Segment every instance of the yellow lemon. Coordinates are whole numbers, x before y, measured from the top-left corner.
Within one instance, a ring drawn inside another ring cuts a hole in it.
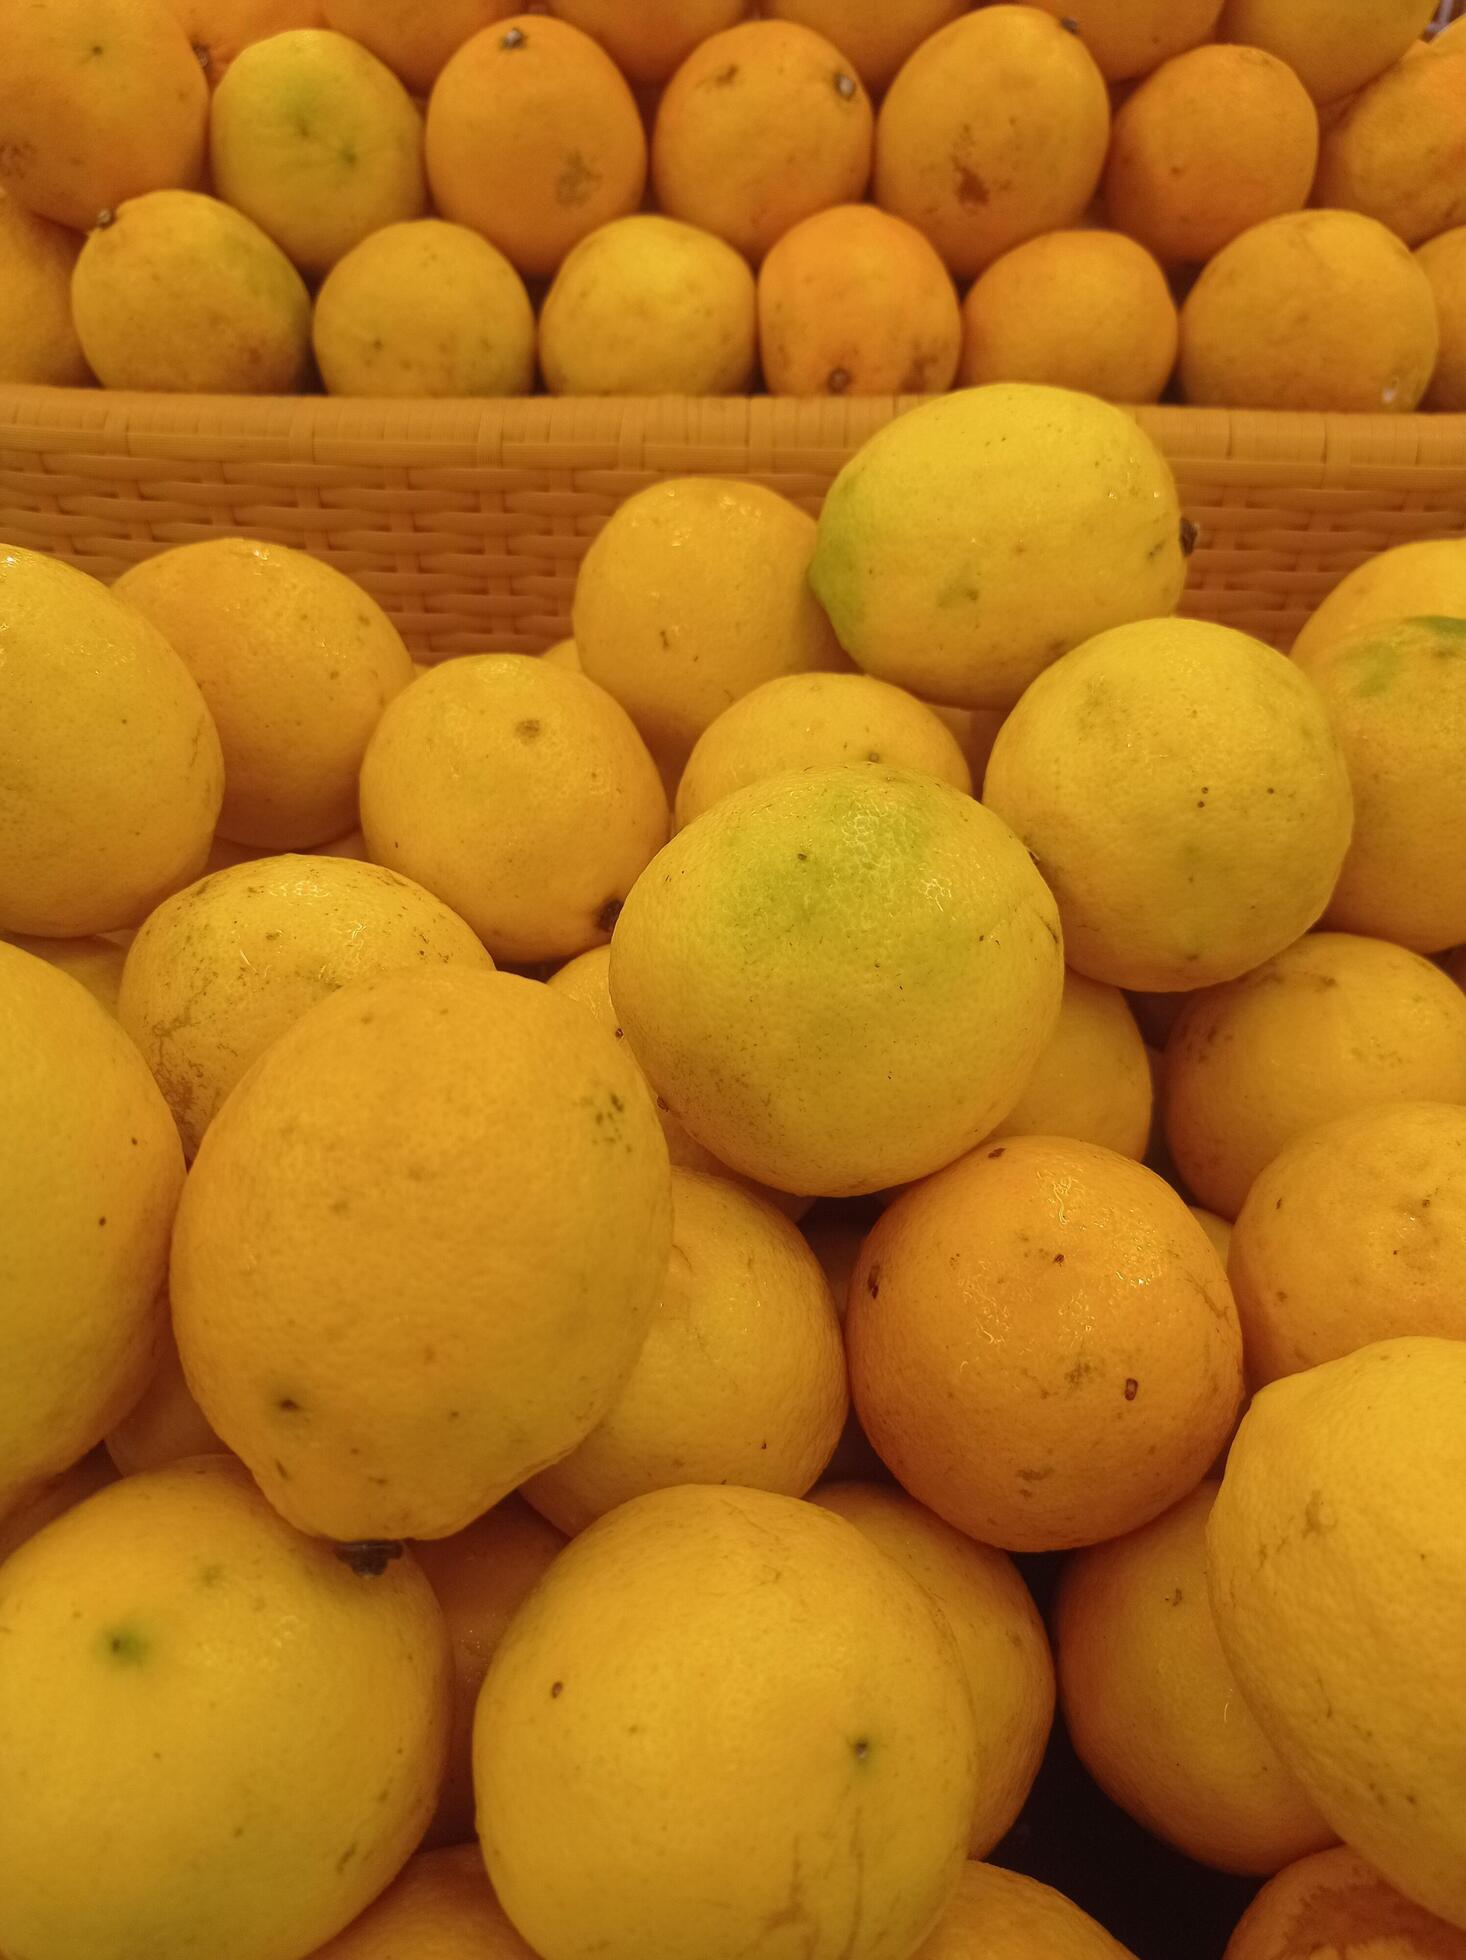
[[[412,1549],[437,1596],[447,1625],[453,1656],[453,1712],[447,1764],[437,1810],[426,1840],[431,1844],[461,1845],[474,1839],[474,1801],[471,1758],[473,1721],[478,1695],[492,1655],[518,1608],[564,1547],[564,1536],[516,1495],[511,1495],[459,1532],[447,1538],[421,1542]],[[482,1860],[475,1843],[472,1848],[482,1878]]]
[[[1419,405],[1430,383],[1439,352],[1439,325],[1429,280],[1401,240],[1374,219],[1350,210],[1299,210],[1266,220],[1241,233],[1213,257],[1190,292],[1181,310],[1180,385],[1186,401],[1205,406],[1326,412],[1410,413]]]
[[[969,1857],[984,1857],[1011,1828],[1028,1796],[1047,1746],[1055,1705],[1054,1669],[1043,1622],[1018,1570],[1007,1555],[967,1538],[901,1491],[873,1483],[845,1482],[820,1485],[810,1501],[845,1518],[922,1585],[942,1612],[956,1643],[971,1693],[983,1771],[969,1839]]]
[[[1121,409],[1063,390],[1016,384],[960,391],[904,414],[865,444],[837,476],[824,505],[809,579],[846,651],[862,669],[932,700],[965,707],[1006,707],[1059,655],[1108,627],[1173,611],[1185,581],[1180,511],[1170,467],[1149,439]]]
[[[1143,1037],[1122,992],[1066,969],[1058,1021],[1017,1103],[990,1134],[990,1140],[1023,1135],[1065,1136],[1101,1145],[1122,1155],[1138,1159],[1144,1157],[1150,1135],[1153,1092],[1151,1072]]]
[[[0,1932],[6,1951],[48,1960],[81,1953],[209,1954],[219,1960],[299,1960],[353,1918],[404,1864],[432,1810],[448,1727],[448,1639],[429,1585],[407,1556],[366,1577],[276,1516],[241,1465],[206,1457],[112,1484],[49,1526],[0,1568],[0,1611],[7,1629],[0,1706]],[[85,1885],[65,1875],[75,1859],[84,1861]]]
[[[1456,1102],[1384,1102],[1354,1110],[1295,1136],[1256,1178],[1236,1219],[1228,1265],[1244,1333],[1249,1374],[1255,1382],[1267,1382],[1397,1336],[1430,1334],[1466,1340],[1466,1109]]]
[[[764,681],[786,674],[848,666],[806,582],[816,537],[814,520],[780,495],[757,485],[709,478],[670,478],[633,495],[618,509],[592,543],[580,568],[573,604],[574,636],[585,674],[619,700],[654,751],[681,766],[697,737],[728,706]]]
[[[625,896],[666,838],[670,818],[658,769],[624,710],[593,681],[524,655],[465,656],[444,663],[418,681],[385,713],[362,763],[360,791],[363,830],[372,858],[421,883],[466,918],[496,959],[522,962],[566,958],[608,937]]]
[[[565,1532],[576,1533],[616,1505],[652,1490],[685,1483],[732,1484],[801,1496],[813,1485],[836,1448],[849,1407],[839,1319],[822,1268],[795,1225],[766,1202],[731,1183],[693,1171],[674,1169],[672,1249],[659,1301],[632,1372],[608,1412],[574,1451],[524,1484],[527,1500]]]
[[[1293,643],[1293,656],[1307,667],[1327,645],[1370,625],[1424,617],[1466,617],[1466,538],[1417,541],[1392,548],[1364,562],[1347,575],[1318,606]]]
[[[357,244],[333,265],[317,296],[313,332],[315,352],[328,393],[371,397],[508,396],[531,392],[535,369],[535,320],[523,281],[508,260],[477,233],[433,218],[385,226]]]
[[[1429,410],[1460,411],[1466,408],[1466,223],[1426,242],[1416,253],[1417,261],[1429,279],[1436,302],[1441,331],[1441,349],[1436,371],[1423,405]],[[1466,53],[1466,36],[1459,43]],[[1457,25],[1466,25],[1465,15]]]
[[[343,1540],[448,1536],[581,1440],[605,1414],[635,1361],[671,1243],[667,1155],[649,1098],[633,1066],[577,1006],[524,979],[452,966],[362,981],[319,1002],[268,1049],[210,1127],[189,1179],[174,1233],[171,1281],[175,1331],[190,1387],[217,1433],[252,1467],[279,1509],[302,1527]]]
[[[64,938],[31,937],[17,934],[0,934],[0,938],[44,961],[76,980],[111,1014],[116,1014],[123,967],[127,950],[123,935]]]
[[[1058,1667],[1066,1727],[1082,1761],[1108,1795],[1148,1830],[1201,1863],[1240,1873],[1265,1873],[1332,1842],[1333,1835],[1250,1716],[1221,1649],[1207,1592],[1205,1530],[1218,1487],[1207,1481],[1160,1518],[1128,1535],[1073,1554],[1062,1574],[1054,1612]]]
[[[156,191],[122,204],[104,227],[93,232],[82,249],[71,287],[75,326],[88,363],[104,386],[121,390],[288,395],[304,388],[310,367],[311,302],[300,275],[270,238],[243,214],[211,197],[188,191]]]
[[[164,637],[90,578],[49,557],[12,547],[0,551],[0,932],[78,937],[134,925],[160,900],[195,877],[205,861],[224,786],[219,740],[199,689]]]
[[[169,1101],[190,1158],[228,1093],[256,1058],[306,1010],[344,984],[399,969],[427,971],[446,964],[491,967],[491,958],[462,919],[412,881],[375,865],[334,857],[287,856],[253,861],[208,877],[167,901],[147,918],[127,953],[118,1014]]]
[[[61,386],[85,386],[90,376],[71,315],[71,278],[82,241],[66,229],[27,210],[12,193],[0,190],[0,381]]]
[[[611,946],[610,991],[627,1039],[655,1089],[695,1137],[741,1173],[791,1191],[835,1196],[875,1190],[934,1171],[980,1139],[1011,1108],[1055,1025],[1063,979],[1053,900],[1019,843],[989,811],[948,784],[881,765],[780,775],[729,796],[673,838],[630,892]]]
[[[1228,1218],[1235,1218],[1255,1178],[1298,1134],[1357,1108],[1400,1100],[1466,1101],[1466,999],[1437,966],[1383,940],[1316,932],[1234,982],[1189,996],[1167,1044],[1163,1099],[1166,1140],[1186,1186],[1201,1202]]]
[[[602,1027],[620,1043],[631,1062],[636,1063],[611,998],[609,982],[611,951],[609,942],[574,957],[548,978],[547,985],[584,1005]],[[772,1189],[750,1179],[742,1179],[710,1151],[695,1140],[648,1083],[648,1090],[653,1096],[672,1165],[734,1181],[771,1202],[791,1218],[799,1219],[812,1202],[809,1198]]]
[[[979,1775],[973,1711],[953,1638],[922,1588],[848,1522],[801,1501],[760,1491],[689,1485],[631,1500],[574,1540],[520,1611],[494,1657],[478,1706],[474,1742],[479,1831],[491,1880],[509,1916],[534,1949],[562,1960],[730,1960],[776,1941],[815,1960],[906,1960],[947,1903],[960,1871]]]
[[[1207,1535],[1212,1606],[1227,1658],[1259,1724],[1333,1829],[1407,1897],[1455,1925],[1466,1926],[1466,1715],[1466,1645],[1458,1636],[1466,1562],[1466,1341],[1408,1338],[1382,1342],[1267,1387],[1255,1398],[1233,1444]]]
[[[135,566],[116,583],[115,594],[152,621],[176,648],[201,688],[220,732],[227,779],[218,830],[235,841],[290,851],[338,838],[351,828],[357,816],[357,775],[369,739],[386,705],[413,680],[411,661],[399,634],[381,607],[343,574],[302,552],[237,537],[172,548]]]
[[[1298,663],[1319,689],[1342,746],[1353,788],[1355,822],[1351,845],[1325,916],[1328,924],[1397,941],[1429,954],[1466,940],[1466,872],[1456,840],[1463,813],[1462,785],[1466,751],[1466,618],[1441,617],[1371,625],[1295,654]]]
[[[1353,810],[1345,761],[1320,694],[1298,670],[1263,643],[1230,629],[1198,621],[1158,620],[1115,629],[1066,656],[1035,681],[995,739],[984,783],[983,798],[1020,836],[1056,894],[1069,964],[1086,976],[1130,988],[1183,992],[1234,978],[1281,951],[1317,920],[1330,899],[1350,838]]]
[[[299,28],[258,41],[240,54],[213,95],[210,129],[211,172],[219,195],[261,227],[305,274],[319,277],[374,231],[421,216],[426,207],[422,119],[403,86],[385,65],[347,36],[322,28]]]
[[[86,1453],[142,1394],[159,1336],[158,1292],[166,1269],[169,1233],[182,1182],[181,1154],[165,1108],[137,1053],[113,1020],[71,979],[12,947],[0,944],[0,1209],[8,1222],[0,1261],[0,1296],[5,1302],[0,1397],[0,1509],[34,1480],[56,1475]]]
[[[736,790],[788,770],[825,768],[858,763],[887,764],[941,779],[963,791],[972,790],[972,774],[957,739],[930,708],[903,690],[864,675],[819,673],[787,676],[763,683],[724,711],[699,737],[678,782],[675,815],[679,829]]]
[[[659,214],[641,213],[612,220],[581,240],[566,256],[544,301],[539,320],[539,355],[548,390],[556,395],[702,395],[746,392],[758,357],[754,274],[739,253],[713,234]]]

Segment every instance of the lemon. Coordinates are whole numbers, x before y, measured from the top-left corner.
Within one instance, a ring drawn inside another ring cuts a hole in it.
[[[658,770],[628,716],[611,695],[585,677],[521,654],[496,654],[455,658],[419,679],[384,715],[362,762],[360,797],[363,830],[371,857],[422,884],[464,917],[497,959],[522,962],[566,958],[604,941],[633,882],[666,838],[671,818]]]
[[[1254,1181],[1296,1136],[1354,1109],[1398,1100],[1466,1101],[1466,997],[1435,965],[1399,946],[1351,934],[1313,932],[1237,981],[1189,996],[1166,1046],[1163,1097],[1167,1143],[1189,1192],[1228,1218],[1235,1218]]]
[[[728,706],[763,682],[785,674],[846,668],[848,664],[806,582],[816,538],[815,521],[788,500],[762,486],[715,478],[669,478],[627,499],[592,543],[581,566],[573,601],[573,630],[583,672],[621,702],[658,758],[679,769],[697,738]]]
[[[972,1707],[952,1637],[921,1587],[845,1520],[791,1498],[753,1490],[687,1485],[631,1500],[572,1542],[517,1615],[493,1659],[478,1706],[474,1742],[479,1831],[493,1888],[533,1949],[559,1960],[720,1960],[778,1951],[815,1960],[906,1960],[947,1902],[960,1871],[979,1775]]]
[[[666,1153],[650,1098],[631,1064],[580,1007],[527,980],[456,966],[363,980],[315,1005],[264,1053],[209,1129],[189,1178],[174,1235],[171,1282],[175,1330],[188,1382],[213,1428],[260,1478],[273,1503],[302,1528],[346,1541],[451,1535],[536,1471],[569,1452],[607,1412],[639,1349],[669,1252],[670,1202]]]
[[[1416,540],[1372,556],[1342,579],[1316,608],[1295,639],[1293,657],[1308,668],[1327,645],[1368,626],[1414,618],[1466,616],[1466,538]]]
[[[126,950],[122,935],[67,938],[30,937],[17,934],[0,934],[0,938],[44,961],[76,980],[111,1014],[116,1014]]]
[[[675,813],[679,829],[736,789],[788,770],[882,762],[937,777],[966,792],[972,789],[972,774],[958,739],[935,712],[907,692],[865,675],[816,673],[784,676],[761,684],[722,712],[697,741],[677,786]]]
[[[1056,1022],[1063,963],[1052,899],[1021,846],[989,811],[945,782],[870,765],[779,775],[729,796],[673,838],[631,890],[611,944],[610,991],[628,1042],[657,1092],[694,1137],[739,1172],[785,1190],[834,1196],[876,1190],[935,1170],[975,1144],[1014,1104]]]
[[[1252,1183],[1236,1220],[1228,1264],[1243,1331],[1249,1377],[1255,1383],[1268,1382],[1395,1336],[1430,1335],[1466,1340],[1466,1109],[1460,1102],[1385,1100],[1351,1110],[1292,1137]]]
[[[70,298],[72,274],[81,242],[66,229],[30,212],[11,194],[0,187],[0,261],[5,267],[5,286],[0,295],[0,381],[65,386],[85,386],[90,376],[74,327]]]
[[[1222,1653],[1207,1592],[1205,1532],[1218,1486],[1206,1481],[1168,1512],[1132,1533],[1075,1553],[1061,1573],[1054,1622],[1065,1723],[1079,1756],[1106,1794],[1149,1831],[1203,1864],[1238,1873],[1265,1873],[1333,1841],[1333,1835],[1253,1720]]]
[[[1035,682],[995,738],[982,794],[1030,849],[1060,904],[1068,963],[1090,978],[1141,990],[1186,991],[1235,978],[1279,952],[1316,921],[1329,901],[1351,835],[1352,803],[1343,755],[1318,690],[1271,648],[1234,630],[1197,621],[1157,620],[1114,629],[1069,654]]]
[[[219,738],[195,682],[163,636],[84,574],[39,553],[0,548],[0,932],[74,937],[135,925],[158,901],[196,876],[204,864],[224,788]]]
[[[540,318],[539,354],[548,389],[556,395],[732,395],[748,389],[758,356],[754,273],[740,254],[714,234],[656,213],[637,213],[603,225],[576,244],[566,256],[545,299]]]
[[[1438,953],[1466,940],[1466,874],[1456,840],[1466,809],[1461,787],[1466,770],[1466,617],[1436,617],[1367,625],[1294,655],[1322,695],[1342,746],[1354,791],[1355,823],[1351,845],[1327,911],[1327,922],[1347,931],[1379,936],[1426,953]]]
[[[1466,1342],[1411,1336],[1380,1343],[1269,1386],[1256,1396],[1232,1446],[1207,1535],[1211,1594],[1222,1647],[1258,1722],[1330,1825],[1407,1897],[1456,1926],[1466,1927],[1466,1644],[1459,1636],[1466,1561]]]
[[[159,1334],[158,1294],[166,1269],[170,1228],[182,1183],[182,1155],[167,1109],[137,1053],[113,1020],[77,983],[31,955],[0,943],[0,1214],[6,1221],[0,1250],[0,1510],[25,1483],[65,1471],[125,1415],[146,1384]]]
[[[300,1960],[354,1917],[404,1864],[432,1810],[448,1728],[448,1652],[443,1620],[426,1580],[406,1556],[367,1577],[278,1518],[239,1464],[203,1458],[112,1484],[49,1526],[0,1567],[0,1619],[7,1628],[0,1700],[0,1933],[5,1952],[49,1960],[91,1955],[209,1955],[211,1960]]]
[[[970,1688],[984,1770],[969,1836],[969,1855],[984,1857],[1014,1824],[1033,1785],[1048,1741],[1055,1705],[1054,1669],[1043,1622],[1017,1568],[1006,1554],[968,1538],[899,1490],[866,1482],[835,1482],[818,1487],[811,1500],[847,1520],[921,1584],[936,1603],[954,1636]]]
[[[190,1158],[226,1096],[257,1056],[310,1007],[342,985],[396,969],[426,971],[442,965],[493,966],[490,957],[466,923],[428,892],[392,871],[346,858],[288,855],[255,861],[209,875],[158,907],[142,925],[126,954],[118,1011],[124,1029],[136,1044],[170,1103]]]
[[[357,821],[357,780],[366,746],[385,708],[414,678],[410,657],[395,626],[381,607],[343,573],[300,550],[227,536],[172,548],[135,566],[118,581],[115,594],[150,619],[177,650],[201,688],[219,730],[226,768],[225,794],[218,827],[224,838],[283,851],[306,849],[342,837]]]
[[[311,301],[302,277],[264,231],[227,203],[188,190],[158,190],[122,203],[105,226],[93,232],[82,249],[71,285],[76,330],[88,363],[105,388],[202,393],[287,394],[301,391],[309,377]]]
[[[213,97],[210,130],[211,171],[220,196],[260,226],[307,276],[320,276],[369,235],[390,225],[418,218],[427,207],[422,119],[402,83],[383,62],[345,35],[323,28],[297,28],[257,41],[237,56]]]
[[[535,368],[535,318],[520,274],[488,241],[468,229],[429,218],[385,226],[361,241],[332,267],[317,297],[312,338],[325,387],[330,394],[408,398],[518,395],[531,392]]]
[[[477,1698],[492,1655],[517,1610],[562,1549],[566,1538],[515,1494],[511,1495],[452,1537],[419,1542],[412,1548],[438,1599],[449,1631],[454,1669],[452,1722],[447,1766],[427,1844],[471,1845],[483,1881],[482,1861],[474,1837],[474,1800],[472,1780],[472,1732]]]
[[[837,476],[824,505],[809,579],[846,651],[862,669],[928,699],[959,707],[1009,707],[1034,677],[1064,652],[1107,628],[1172,612],[1186,582],[1181,513],[1169,465],[1129,414],[1091,397],[1042,385],[1004,384],[958,391],[903,415],[864,445]]]
[[[727,1483],[803,1496],[833,1454],[848,1412],[848,1394],[839,1320],[824,1272],[795,1225],[763,1200],[725,1180],[686,1170],[672,1171],[673,1245],[661,1296],[633,1371],[607,1414],[575,1450],[523,1486],[527,1500],[564,1531],[576,1532],[618,1504],[651,1490],[684,1483]]]
[[[1018,1101],[990,1134],[991,1140],[1020,1135],[1064,1136],[1098,1144],[1127,1157],[1144,1158],[1149,1140],[1153,1097],[1152,1077],[1145,1044],[1123,992],[1066,970],[1058,1021]]]

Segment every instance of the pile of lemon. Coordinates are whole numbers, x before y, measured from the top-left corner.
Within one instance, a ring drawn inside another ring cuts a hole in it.
[[[1230,1960],[1354,1952],[1466,1953],[1466,1000],[1466,543],[1407,545],[1346,577],[1287,656],[1234,631],[1178,617],[1189,536],[1164,460],[1130,417],[1090,397],[1015,385],[949,395],[887,426],[842,472],[818,522],[753,484],[673,479],[625,502],[586,557],[569,641],[540,659],[484,652],[420,672],[378,605],[334,569],[245,539],[167,549],[105,587],[29,551],[0,550],[0,1949],[13,1960],[286,1960],[489,1955],[565,1960],[1095,1960],[1124,1950],[1067,1899],[986,1862],[1024,1807],[1059,1703],[1082,1761],[1112,1799],[1194,1860],[1272,1880],[1234,1934]],[[1012,1554],[1068,1553],[1047,1628]]]
[[[700,395],[879,396],[1009,380],[1061,385],[1132,404],[1165,395],[1210,406],[1397,413],[1466,409],[1466,24],[1426,39],[1440,0],[758,0],[97,0],[9,0],[0,75],[0,381],[200,393],[436,397],[553,395]]]

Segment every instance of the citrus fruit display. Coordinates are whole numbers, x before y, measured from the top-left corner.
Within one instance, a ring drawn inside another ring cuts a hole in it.
[[[1430,0],[14,0],[0,23],[0,1953],[8,1960],[1456,1960],[1466,1941],[1466,482],[1466,24]]]
[[[22,0],[0,94],[0,382],[194,392],[500,399],[531,391],[604,398],[755,394],[827,399],[932,394],[991,381],[1068,386],[1116,401],[1402,413],[1460,408],[1460,287],[1443,242],[1466,223],[1466,84],[1460,23],[1427,0],[902,0],[536,0]]]

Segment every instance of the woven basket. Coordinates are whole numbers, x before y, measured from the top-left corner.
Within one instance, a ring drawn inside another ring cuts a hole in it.
[[[755,479],[815,511],[842,462],[875,430],[915,401],[742,399],[433,401],[409,402],[161,396],[0,387],[0,541],[54,552],[106,579],[164,547],[218,535],[246,534],[307,549],[353,576],[391,612],[415,652],[430,658],[474,650],[537,650],[568,634],[572,587],[586,543],[623,498],[659,477],[699,472]],[[1286,646],[1320,598],[1350,569],[1373,553],[1409,540],[1466,535],[1466,416],[1355,417],[1151,408],[1136,412],[1174,465],[1187,515],[1200,527],[1184,609]]]

